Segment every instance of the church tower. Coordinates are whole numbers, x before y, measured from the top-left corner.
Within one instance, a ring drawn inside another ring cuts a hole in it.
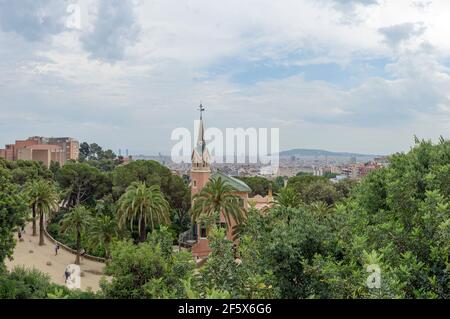
[[[199,192],[207,183],[209,180],[211,175],[210,160],[210,155],[208,150],[206,144],[204,137],[204,126],[203,122],[202,115],[205,109],[201,103],[199,109],[200,113],[200,117],[199,128],[196,145],[194,147],[191,158],[192,166],[190,174],[191,180],[191,195],[193,196]]]

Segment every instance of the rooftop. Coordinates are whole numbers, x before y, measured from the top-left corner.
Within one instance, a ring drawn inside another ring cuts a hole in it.
[[[212,176],[212,179],[216,179],[220,177],[226,183],[231,186],[235,189],[240,192],[245,192],[249,193],[251,192],[251,188],[244,182],[236,178],[230,176],[218,170],[219,171],[215,172]]]
[[[39,144],[35,145],[32,145],[25,147],[26,149],[41,150],[48,150],[61,149],[61,146],[57,145],[47,144]]]

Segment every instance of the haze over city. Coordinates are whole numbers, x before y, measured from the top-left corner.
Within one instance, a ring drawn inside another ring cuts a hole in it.
[[[46,1],[0,1],[0,145],[29,136],[72,136],[81,141],[96,142],[114,150],[127,149],[133,154],[169,154],[174,142],[170,140],[171,131],[179,126],[193,130],[193,121],[198,115],[196,108],[200,102],[206,105],[205,122],[208,127],[280,127],[280,149],[309,148],[375,154],[387,154],[398,151],[407,151],[413,143],[413,136],[436,140],[450,131],[449,71],[450,43],[444,30],[450,30],[450,2],[445,0],[402,1],[350,0],[282,1],[228,1],[219,6],[210,1],[145,1],[101,0],[69,1],[50,0]],[[81,7],[81,23],[78,27],[68,24],[71,18],[70,3]]]
[[[69,307],[81,315],[126,309],[148,314],[163,313],[165,317],[278,317],[307,310],[317,315],[329,310],[333,316],[374,312],[373,301],[417,313],[416,306],[446,307],[450,298],[449,272],[450,227],[450,0],[0,0],[0,309],[38,313],[65,315]],[[353,299],[364,310],[355,312]]]

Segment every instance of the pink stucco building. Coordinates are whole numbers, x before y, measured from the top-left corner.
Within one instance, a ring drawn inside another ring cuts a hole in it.
[[[50,138],[34,136],[24,140],[16,140],[14,144],[7,144],[4,149],[0,149],[0,157],[10,161],[21,160],[27,160],[40,161],[48,167],[52,161],[59,162],[60,165],[64,165],[68,160],[78,160],[79,156],[79,142],[73,138],[65,137]]]

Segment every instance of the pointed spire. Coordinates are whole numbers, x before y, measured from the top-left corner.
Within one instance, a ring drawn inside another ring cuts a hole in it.
[[[199,107],[200,115],[200,120],[202,120],[202,113],[206,110],[204,106],[203,106],[201,102]]]
[[[206,146],[206,143],[204,135],[205,131],[202,116],[202,114],[205,110],[205,108],[201,103],[199,107],[200,114],[200,118],[198,130],[197,141],[192,153],[192,163],[204,168],[209,167],[210,161],[210,156]]]
[[[202,114],[205,110],[205,108],[201,103],[199,107],[200,114],[200,118],[198,135],[197,140],[197,148],[198,146],[203,154],[204,149],[205,151],[206,143],[204,137],[204,127],[203,123]]]

